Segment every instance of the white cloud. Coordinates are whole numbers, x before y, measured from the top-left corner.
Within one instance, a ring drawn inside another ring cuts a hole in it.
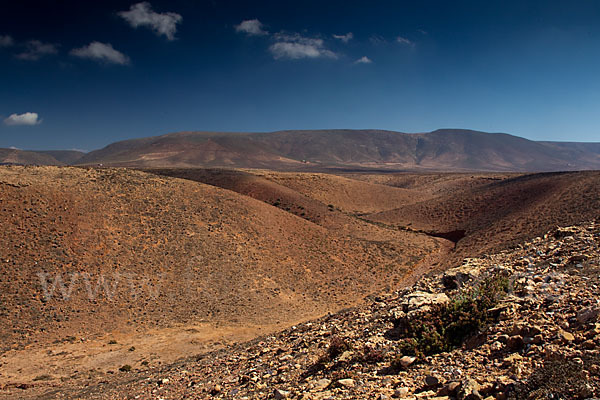
[[[415,43],[408,39],[401,36],[398,36],[396,40],[399,43],[404,45],[411,46],[411,47],[415,46]]]
[[[257,36],[266,35],[269,33],[263,29],[263,24],[257,19],[250,20],[243,20],[240,24],[235,26],[236,32],[242,32],[248,35],[253,36]]]
[[[153,11],[150,3],[146,2],[141,2],[131,6],[129,11],[123,11],[118,13],[118,15],[127,21],[132,27],[136,28],[140,26],[146,26],[154,30],[159,35],[163,35],[169,40],[174,40],[177,26],[183,19],[181,15],[173,12],[158,13]]]
[[[8,35],[0,35],[0,47],[9,47],[13,45],[14,43],[14,41],[12,37]]]
[[[18,59],[35,61],[46,55],[50,55],[55,54],[58,52],[56,45],[52,44],[44,43],[38,40],[32,40],[27,42],[25,51],[16,55]]]
[[[345,43],[348,43],[354,37],[352,32],[350,32],[344,35],[339,35],[333,34],[332,36],[336,39],[340,40]]]
[[[298,34],[291,34],[279,33],[274,36],[276,41],[276,42],[269,47],[269,49],[275,59],[285,59],[320,58],[337,58],[337,54],[325,48],[323,39],[304,37]]]
[[[364,56],[358,59],[353,63],[357,64],[371,64],[373,61],[366,56]]]
[[[95,41],[88,45],[71,50],[70,54],[77,57],[90,59],[103,62],[122,65],[126,65],[130,63],[130,59],[124,54],[114,49],[110,43],[103,43]]]
[[[42,119],[38,119],[38,114],[31,112],[27,112],[22,114],[13,114],[3,120],[6,125],[27,125],[31,126],[40,124]]]

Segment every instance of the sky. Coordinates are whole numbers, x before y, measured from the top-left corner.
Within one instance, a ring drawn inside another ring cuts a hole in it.
[[[95,150],[115,141],[182,131],[272,131],[288,129],[382,129],[406,132],[426,132],[441,128],[459,128],[508,133],[534,140],[600,141],[600,1],[494,1],[373,0],[267,1],[191,0],[149,1],[39,1],[21,0],[3,2],[0,14],[0,147]]]

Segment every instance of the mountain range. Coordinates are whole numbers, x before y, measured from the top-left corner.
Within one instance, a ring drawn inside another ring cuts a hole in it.
[[[207,132],[179,132],[158,136],[120,141],[88,153],[73,151],[27,151],[12,149],[0,149],[0,163],[51,165],[92,165],[138,167],[196,167],[263,168],[283,170],[296,170],[343,169],[347,170],[378,169],[384,170],[481,171],[556,171],[600,169],[600,143],[534,141],[503,133],[490,133],[459,129],[443,129],[425,133],[405,133],[381,130],[294,130],[259,133]]]

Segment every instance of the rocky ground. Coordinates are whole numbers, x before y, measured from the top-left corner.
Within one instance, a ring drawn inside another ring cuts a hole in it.
[[[293,398],[298,399],[347,399],[436,398],[440,399],[589,398],[600,395],[600,248],[600,225],[593,222],[585,225],[557,228],[544,235],[500,253],[475,259],[466,259],[463,264],[442,274],[431,274],[410,287],[395,293],[371,298],[366,305],[350,309],[230,348],[188,359],[164,367],[131,370],[126,364],[111,377],[98,385],[64,386],[44,395],[35,388],[3,388],[1,394],[9,396],[37,396],[44,398],[164,399],[228,398],[235,399]],[[401,327],[425,325],[435,314],[458,311],[462,312],[460,319],[475,313],[486,318],[458,345],[436,354],[422,346],[413,351],[406,345],[411,339]],[[481,303],[478,299],[489,295],[490,282],[503,282],[492,303]]]

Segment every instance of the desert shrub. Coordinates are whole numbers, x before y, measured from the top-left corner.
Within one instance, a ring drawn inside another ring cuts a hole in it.
[[[320,372],[326,369],[327,357],[326,355],[323,355],[314,363],[309,366],[306,371],[302,373],[301,377],[303,380]]]
[[[402,340],[397,344],[396,349],[400,355],[400,357],[405,355],[410,356],[417,356],[418,354],[419,344],[417,340],[413,338],[407,338]]]
[[[450,351],[458,347],[470,336],[478,332],[494,321],[495,317],[489,312],[508,291],[509,287],[509,282],[507,274],[498,274],[485,279],[476,287],[464,291],[452,297],[448,303],[432,305],[429,311],[413,319],[403,318],[395,321],[394,336],[400,339],[398,353],[402,355],[411,355],[419,357]]]
[[[340,368],[342,368],[344,363],[334,363],[328,367],[328,365],[344,352],[351,349],[350,343],[345,339],[336,335],[332,335],[326,352],[319,357],[316,362],[309,366],[307,370],[301,375],[302,379],[305,379],[318,373],[325,370],[334,371]]]
[[[345,339],[338,336],[332,336],[330,342],[327,352],[329,359],[332,360],[344,352],[351,349],[350,345]]]
[[[132,366],[127,364],[122,366],[119,369],[119,371],[124,372],[130,372],[132,370]]]
[[[379,349],[373,348],[369,346],[364,346],[362,353],[357,361],[360,361],[369,364],[375,364],[384,361],[385,357],[384,353]]]

